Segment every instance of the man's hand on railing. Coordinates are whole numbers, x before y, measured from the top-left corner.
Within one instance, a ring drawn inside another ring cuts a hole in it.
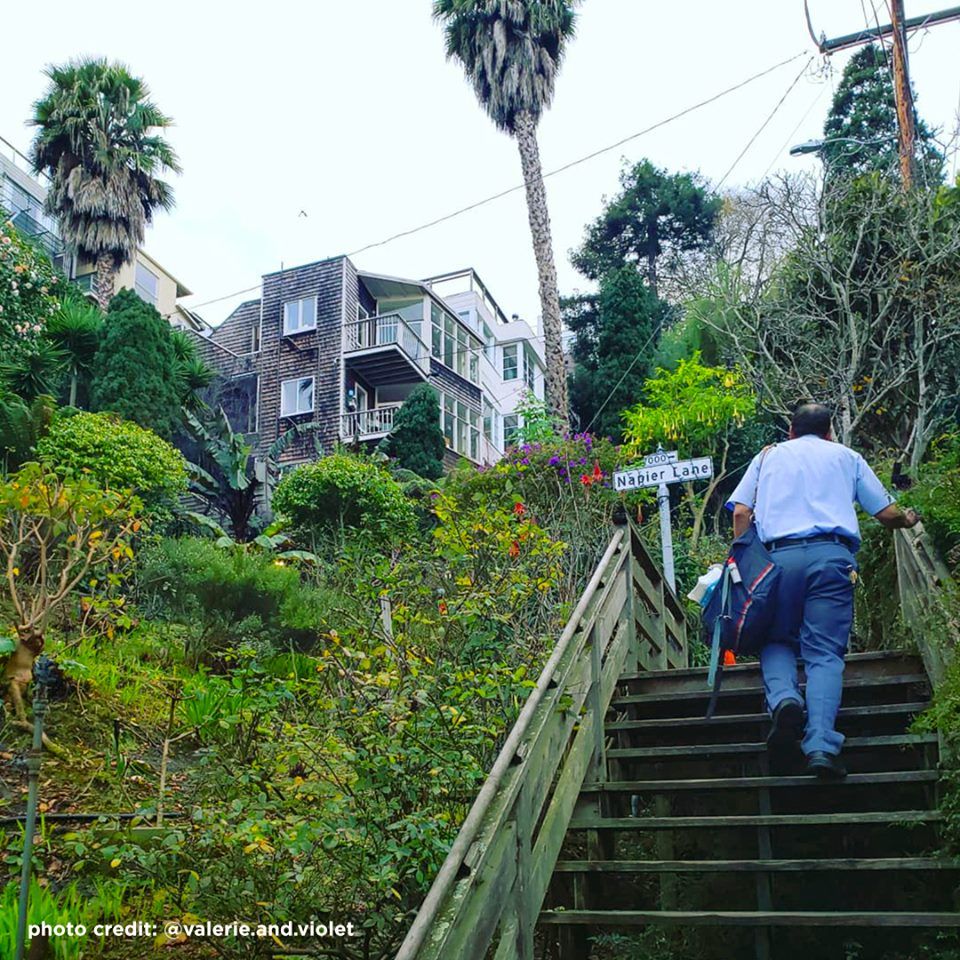
[[[920,516],[912,507],[902,511],[895,504],[891,504],[875,515],[875,519],[888,529],[907,529],[915,527],[921,520]]]

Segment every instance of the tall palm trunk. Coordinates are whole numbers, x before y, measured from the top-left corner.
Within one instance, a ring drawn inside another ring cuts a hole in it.
[[[516,115],[514,130],[520,155],[525,184],[529,223],[538,273],[542,320],[546,359],[545,398],[550,413],[565,424],[568,420],[567,382],[562,343],[562,329],[556,271],[553,253],[550,223],[536,133],[536,122],[529,112],[524,111]]]
[[[109,254],[101,254],[96,261],[96,274],[94,284],[94,293],[99,305],[103,310],[107,310],[114,294],[115,280],[115,269],[113,257]]]

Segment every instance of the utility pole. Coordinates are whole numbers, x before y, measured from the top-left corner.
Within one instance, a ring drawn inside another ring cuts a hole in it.
[[[915,117],[911,83],[910,84],[907,39],[905,24],[904,0],[891,0],[890,8],[891,12],[893,41],[893,74],[898,126],[898,133],[901,179],[904,190],[908,190],[912,187],[913,176],[915,131]]]
[[[804,0],[808,29],[821,54],[828,56],[840,50],[873,42],[890,35],[893,40],[893,67],[898,133],[901,176],[904,189],[910,189],[913,177],[915,139],[915,116],[912,91],[909,74],[907,39],[907,30],[924,28],[960,19],[960,7],[953,7],[923,16],[906,19],[903,0],[889,0],[892,24],[868,28],[861,32],[830,39],[823,34],[818,38],[815,33],[809,11],[808,0]]]

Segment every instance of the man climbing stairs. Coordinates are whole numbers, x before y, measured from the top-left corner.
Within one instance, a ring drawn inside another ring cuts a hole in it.
[[[849,656],[838,728],[847,738],[843,756],[850,772],[842,783],[823,783],[805,773],[802,754],[771,755],[764,740],[770,723],[764,712],[758,665],[746,664],[727,670],[716,717],[704,720],[708,693],[704,668],[622,674],[607,715],[605,768],[584,782],[540,920],[545,954],[568,960],[646,958],[753,958],[779,960],[915,960],[942,956],[936,945],[960,927],[960,863],[937,856],[942,815],[937,809],[937,736],[909,732],[911,721],[925,707],[931,690],[920,658],[903,655],[868,653]],[[674,951],[640,952],[642,943],[651,944],[654,927]]]

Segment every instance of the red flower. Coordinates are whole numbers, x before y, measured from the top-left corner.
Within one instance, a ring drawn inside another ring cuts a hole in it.
[[[516,516],[519,517],[523,516],[526,511],[525,506],[521,502],[517,502],[514,506],[513,511]]]
[[[517,541],[513,541],[509,549],[509,555],[514,558],[518,557],[520,552],[520,548]]]
[[[581,484],[585,487],[589,487],[593,484],[594,480],[592,476],[586,474],[582,474],[580,478]]]
[[[603,472],[601,469],[598,461],[595,461],[594,469],[592,474],[594,482],[600,482],[603,478]]]
[[[439,600],[438,605],[439,612],[442,616],[446,616],[448,612],[448,608],[446,602],[443,600]]]

